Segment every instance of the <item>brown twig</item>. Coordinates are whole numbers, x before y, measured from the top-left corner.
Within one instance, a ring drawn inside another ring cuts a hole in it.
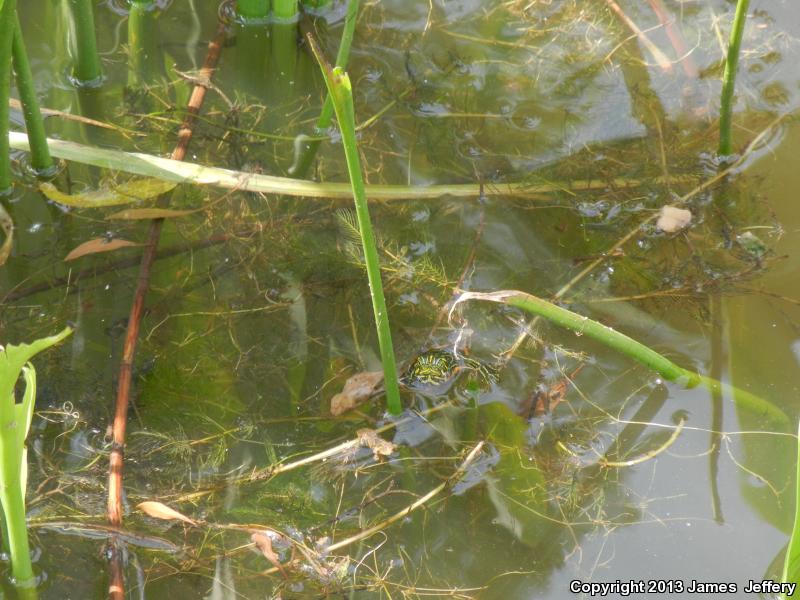
[[[634,34],[638,39],[647,49],[655,59],[658,65],[664,72],[672,73],[672,64],[665,54],[660,50],[622,9],[614,0],[606,0],[607,5]]]
[[[462,478],[466,471],[479,455],[485,444],[482,440],[473,447],[453,474],[440,484],[418,499],[398,512],[371,527],[364,529],[349,537],[330,545],[325,548],[325,553],[331,553],[368,538],[395,523],[404,519],[412,512],[423,506],[433,498]],[[262,576],[278,572],[276,566],[262,572]]]
[[[122,523],[122,474],[126,426],[134,359],[146,295],[149,287],[150,271],[155,258],[164,219],[154,219],[151,223],[146,247],[140,267],[137,286],[128,322],[119,372],[114,418],[112,428],[112,446],[109,469],[107,514],[110,526],[119,527]],[[193,128],[208,88],[198,83],[193,89],[188,105],[187,113],[178,134],[178,140],[170,159],[181,161],[184,159],[193,133]],[[114,599],[124,600],[124,583],[122,573],[122,545],[117,537],[113,536],[109,542],[110,571],[109,596]],[[200,73],[200,80],[211,80],[225,39],[225,26],[221,23],[215,36],[209,44],[205,61]],[[167,198],[163,196],[159,199],[159,205],[165,204]]]
[[[687,48],[680,30],[675,24],[674,19],[671,18],[661,0],[648,0],[653,10],[656,14],[660,22],[664,27],[667,35],[677,55],[677,59],[680,63],[687,77],[695,80],[699,78],[699,71],[697,66],[691,57],[690,52]]]

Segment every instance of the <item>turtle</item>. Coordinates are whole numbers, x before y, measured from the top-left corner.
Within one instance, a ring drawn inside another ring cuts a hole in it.
[[[496,365],[486,364],[476,359],[461,355],[455,355],[451,350],[442,348],[435,348],[420,353],[413,359],[400,377],[400,383],[409,388],[438,387],[450,383],[462,373],[467,373],[471,381],[477,382],[480,387],[485,387],[497,381],[499,370]]]

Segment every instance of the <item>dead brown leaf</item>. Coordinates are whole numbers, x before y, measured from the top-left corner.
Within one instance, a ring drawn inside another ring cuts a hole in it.
[[[546,390],[538,390],[534,393],[532,402],[533,416],[540,417],[548,413],[552,413],[565,398],[569,386],[574,378],[583,369],[584,365],[580,363],[570,375],[556,382]]]
[[[171,508],[160,502],[154,501],[146,501],[137,505],[137,508],[149,516],[161,520],[179,520],[193,526],[197,525],[196,521]]]
[[[287,574],[283,566],[280,561],[280,558],[273,549],[272,542],[272,538],[265,532],[253,532],[250,539],[253,543],[267,560],[280,571],[281,575],[286,578]]]
[[[375,372],[364,372],[355,374],[346,381],[343,390],[331,398],[331,415],[337,416],[351,410],[371,397],[375,392],[383,380],[383,371],[377,371]]]
[[[64,261],[69,261],[77,259],[87,255],[117,250],[118,248],[143,246],[141,244],[122,239],[96,238],[83,243],[71,251],[64,259]]]
[[[396,445],[380,437],[375,430],[366,428],[356,431],[360,445],[371,449],[375,460],[382,460],[386,457],[390,456],[396,449]]]

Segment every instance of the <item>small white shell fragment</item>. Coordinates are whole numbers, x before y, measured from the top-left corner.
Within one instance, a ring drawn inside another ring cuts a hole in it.
[[[656,225],[657,229],[666,233],[673,233],[682,230],[690,224],[692,219],[691,211],[668,205],[664,205],[661,209]]]

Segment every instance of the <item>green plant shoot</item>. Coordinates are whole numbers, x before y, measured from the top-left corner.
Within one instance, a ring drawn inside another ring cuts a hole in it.
[[[309,35],[308,40],[321,68],[334,107],[342,138],[355,205],[366,265],[380,350],[383,366],[388,411],[397,416],[402,410],[399,391],[397,371],[390,331],[389,322],[381,280],[379,260],[368,210],[368,206],[360,164],[355,132],[355,123],[351,84],[347,73],[339,67],[332,69],[325,60],[313,37]]]
[[[9,345],[4,348],[0,347],[0,500],[3,510],[11,560],[12,572],[17,585],[21,587],[32,587],[35,582],[30,556],[26,526],[25,491],[27,480],[27,466],[25,442],[32,420],[36,391],[36,376],[34,367],[29,361],[33,356],[65,339],[73,331],[68,327],[58,334],[35,341],[31,344]],[[21,374],[26,384],[20,403],[15,400],[15,387]]]
[[[345,23],[336,59],[336,66],[345,69],[347,64],[354,36],[359,7],[359,0],[349,0],[345,19]],[[294,165],[290,168],[289,173],[292,177],[305,178],[309,168],[315,157],[322,139],[304,139],[302,150]],[[323,135],[331,123],[334,111],[331,94],[329,93],[324,103],[314,129],[318,135]]]
[[[798,430],[797,456],[796,475],[795,506],[794,523],[789,543],[786,552],[781,581],[785,583],[791,583],[800,584],[800,424]]]

